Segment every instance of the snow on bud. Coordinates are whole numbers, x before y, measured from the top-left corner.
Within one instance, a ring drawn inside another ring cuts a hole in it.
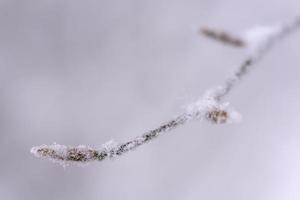
[[[208,90],[202,98],[187,107],[187,114],[186,114],[189,119],[205,119],[215,124],[233,123],[242,121],[241,120],[241,115],[237,112],[230,108],[228,102],[222,103],[219,102],[218,98],[220,95],[219,93],[221,92],[220,88],[215,88],[217,89]]]
[[[229,104],[227,102],[227,105],[225,104],[222,105],[218,107],[213,108],[206,113],[206,119],[215,124],[233,123],[237,123],[241,121],[241,115],[237,112],[231,108],[228,107]],[[223,106],[225,105],[227,106]]]
[[[43,145],[31,148],[31,153],[40,158],[44,158],[60,164],[64,166],[66,166],[70,163],[75,162],[84,163],[96,160],[100,159],[99,158],[99,152],[96,150],[86,146],[81,145],[76,147],[71,147],[54,143],[55,144],[49,145]]]

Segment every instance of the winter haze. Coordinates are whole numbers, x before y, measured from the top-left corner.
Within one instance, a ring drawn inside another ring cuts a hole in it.
[[[201,26],[223,29],[238,34],[256,25],[266,25],[289,20],[300,14],[300,0],[256,0],[249,1],[229,0],[188,0],[184,1],[140,0],[89,0],[83,1],[51,0],[0,0],[0,199],[7,200],[163,200],[194,200],[198,199],[213,200],[300,200],[300,130],[299,126],[300,100],[300,70],[299,66],[300,30],[276,45],[271,51],[232,92],[226,100],[244,116],[242,122],[235,124],[213,125],[204,121],[194,121],[172,131],[154,141],[140,147],[136,150],[115,159],[92,163],[85,167],[70,166],[65,169],[59,165],[36,158],[30,153],[30,148],[37,145],[57,143],[68,145],[88,144],[95,148],[112,139],[123,142],[156,127],[182,112],[185,106],[194,101],[208,88],[216,86],[224,81],[243,60],[246,54],[244,50],[223,45],[199,35],[198,31]]]

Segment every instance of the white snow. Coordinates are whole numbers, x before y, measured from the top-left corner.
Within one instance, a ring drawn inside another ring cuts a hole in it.
[[[245,32],[243,36],[244,41],[247,43],[248,51],[249,49],[250,53],[254,53],[262,47],[267,45],[267,43],[280,33],[281,29],[281,27],[277,25],[269,26],[265,26],[257,25]]]

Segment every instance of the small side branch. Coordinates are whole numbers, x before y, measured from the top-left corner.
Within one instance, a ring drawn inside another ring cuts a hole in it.
[[[224,31],[219,31],[215,30],[205,27],[200,30],[201,33],[209,38],[210,38],[223,43],[229,45],[237,47],[243,47],[246,45],[244,41],[242,39],[232,35],[232,34],[229,33]]]

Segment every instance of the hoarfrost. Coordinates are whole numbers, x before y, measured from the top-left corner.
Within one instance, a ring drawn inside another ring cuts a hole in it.
[[[268,44],[272,39],[273,38],[278,35],[281,30],[281,27],[279,26],[273,25],[275,26],[264,26],[258,25],[254,27],[245,32],[243,36],[244,40],[247,43],[248,49],[250,52],[252,54],[259,50],[262,47],[268,45]]]

